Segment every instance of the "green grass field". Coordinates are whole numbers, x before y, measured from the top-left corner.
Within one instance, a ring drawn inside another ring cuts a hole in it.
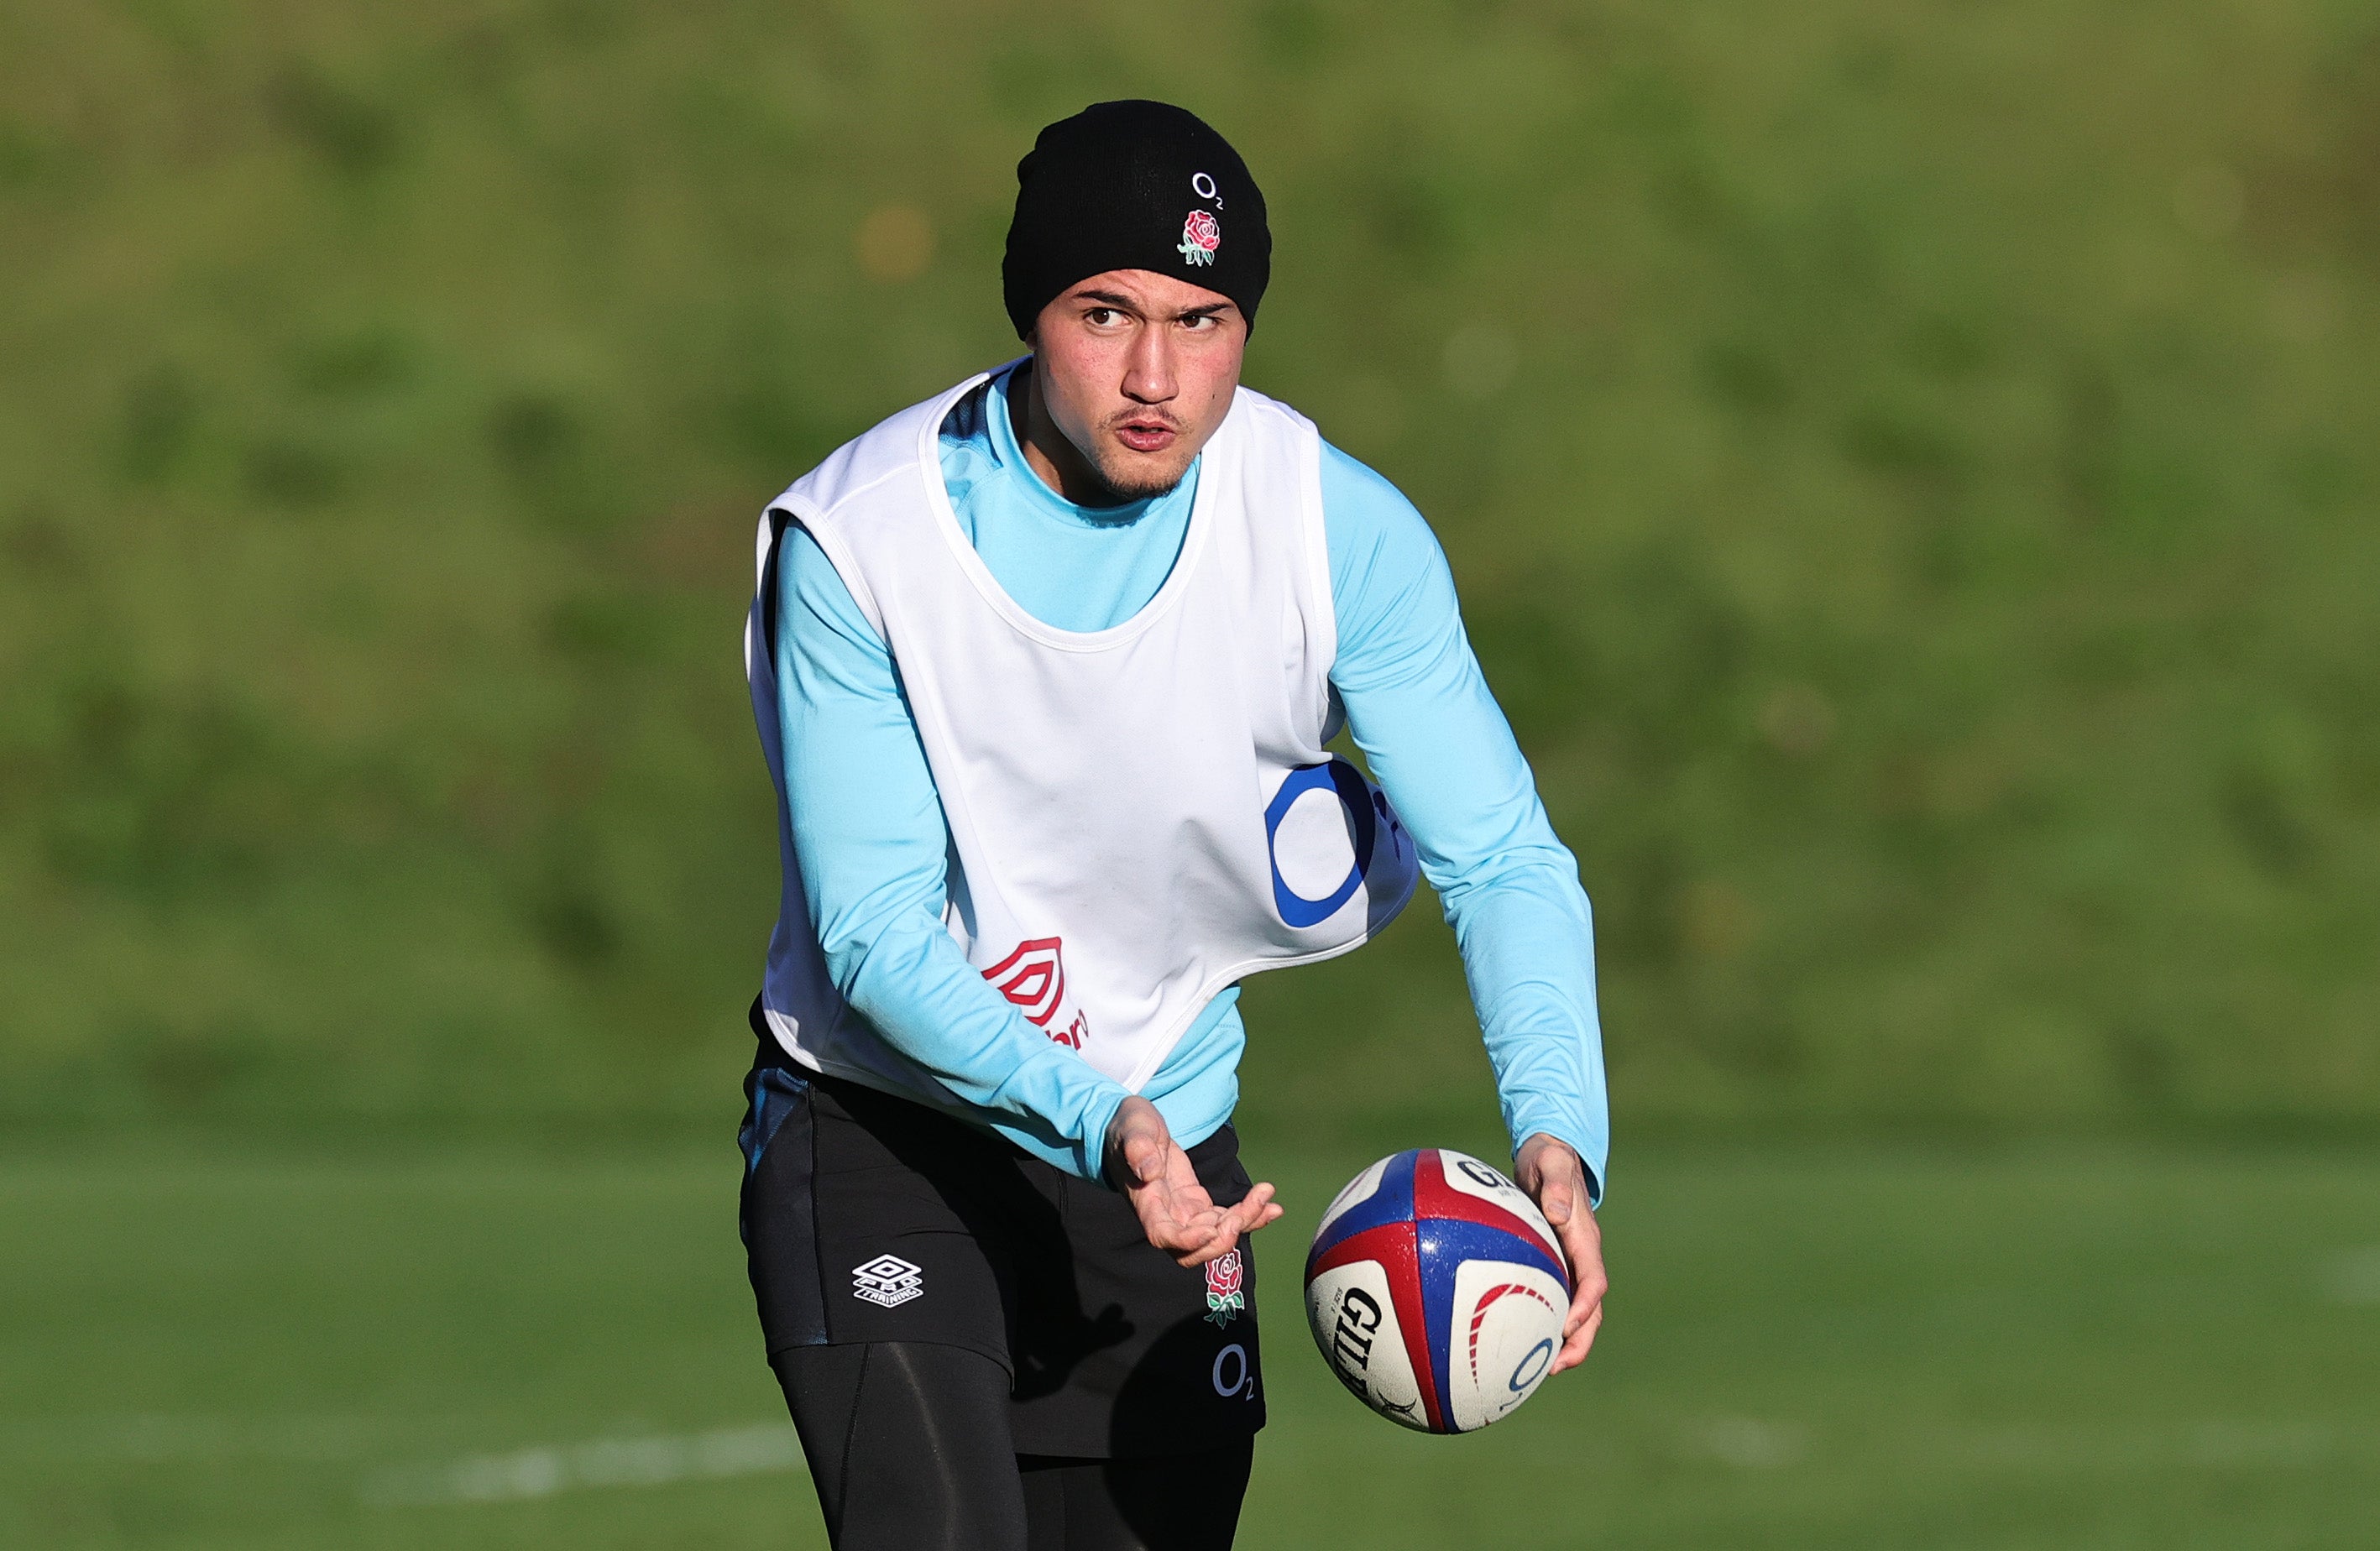
[[[1293,1267],[1318,1206],[1361,1155],[1278,1160],[1292,1216],[1259,1242],[1272,1412],[1241,1544],[1246,1546],[1878,1547],[1880,1551],[2247,1551],[2371,1545],[2380,1461],[2380,1155],[2141,1146],[2083,1150],[1655,1149],[1630,1159],[1608,1216],[1618,1292],[1598,1355],[1498,1429],[1465,1440],[1407,1436],[1362,1411],[1331,1382],[1302,1331]],[[789,1547],[824,1545],[756,1339],[731,1218],[735,1161],[725,1142],[606,1145],[585,1134],[541,1153],[417,1148],[391,1160],[278,1150],[11,1151],[0,1178],[0,1545],[54,1551],[127,1547]]]

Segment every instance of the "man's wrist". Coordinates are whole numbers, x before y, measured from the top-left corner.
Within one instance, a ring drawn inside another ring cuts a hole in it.
[[[1566,1157],[1576,1169],[1590,1212],[1599,1206],[1602,1193],[1600,1174],[1586,1161],[1586,1155],[1578,1145],[1553,1131],[1539,1129],[1527,1133],[1513,1152],[1515,1175],[1533,1174],[1534,1178],[1520,1181],[1532,1191],[1542,1186],[1548,1157]]]
[[[1516,1167],[1536,1148],[1541,1153],[1545,1147],[1558,1148],[1566,1153],[1575,1161],[1580,1161],[1580,1155],[1573,1145],[1551,1132],[1537,1129],[1526,1134],[1514,1148],[1513,1156]]]
[[[1115,1144],[1115,1122],[1130,1095],[1120,1086],[1086,1105],[1082,1114],[1082,1128],[1076,1138],[1083,1163],[1082,1174],[1090,1180],[1112,1183],[1109,1177],[1108,1162]]]

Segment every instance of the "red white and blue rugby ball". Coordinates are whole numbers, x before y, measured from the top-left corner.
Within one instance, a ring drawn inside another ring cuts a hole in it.
[[[1306,1309],[1315,1340],[1342,1383],[1375,1411],[1412,1429],[1439,1434],[1471,1432],[1506,1417],[1536,1390],[1560,1348],[1570,1290],[1565,1260],[1554,1233],[1533,1202],[1502,1173],[1475,1158],[1447,1149],[1421,1148],[1389,1157],[1365,1169],[1330,1204],[1314,1240],[1305,1269]]]

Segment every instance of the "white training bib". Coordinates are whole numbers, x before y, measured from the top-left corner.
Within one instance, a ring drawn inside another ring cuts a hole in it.
[[[1146,1084],[1213,995],[1253,971],[1322,959],[1358,946],[1408,902],[1417,876],[1414,846],[1383,794],[1323,745],[1336,727],[1329,675],[1337,648],[1320,499],[1320,439],[1309,420],[1245,387],[1205,450],[1183,548],[1164,585],[1136,615],[1110,630],[1077,634],[1042,624],[1004,593],[956,523],[939,465],[939,430],[949,410],[987,378],[979,375],[848,442],[776,500],[759,527],[760,588],[747,629],[746,657],[756,717],[779,792],[785,886],[761,1003],[786,1052],[804,1064],[950,1105],[954,1098],[843,1004],[827,977],[801,891],[785,802],[771,644],[774,543],[788,519],[812,532],[896,661],[953,842],[946,926],[971,963],[1033,1024],[1130,1090]]]

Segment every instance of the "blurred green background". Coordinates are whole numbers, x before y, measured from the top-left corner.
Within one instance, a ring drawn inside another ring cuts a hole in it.
[[[1345,1405],[1296,1335],[1294,1236],[1348,1171],[1426,1140],[1495,1150],[1493,1102],[1450,939],[1426,909],[1354,959],[1251,983],[1244,1133],[1297,1209],[1268,1242],[1276,1415],[1245,1543],[1443,1545],[2037,1546],[2366,1545],[2380,1486],[2380,6],[2344,1],[1228,4],[1167,13],[1055,5],[0,3],[0,1542],[35,1545],[815,1544],[802,1484],[783,1476],[732,1231],[732,1133],[776,859],[736,648],[759,504],[876,418],[1014,352],[996,288],[1014,164],[1040,125],[1103,96],[1179,100],[1231,135],[1268,188],[1277,271],[1247,373],[1408,491],[1447,543],[1477,647],[1595,897],[1615,1114],[1615,1321],[1597,1365],[1483,1439],[1408,1440]],[[468,1458],[546,1490],[441,1496],[421,1461]]]

